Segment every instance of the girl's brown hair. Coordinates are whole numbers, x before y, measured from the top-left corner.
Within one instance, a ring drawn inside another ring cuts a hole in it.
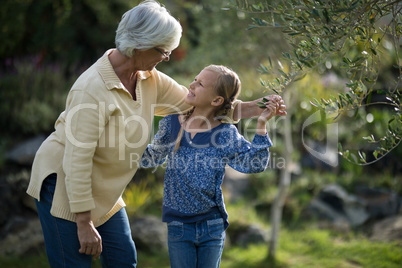
[[[241,82],[238,76],[234,71],[227,67],[220,65],[209,65],[203,69],[217,73],[217,79],[215,83],[214,88],[218,96],[225,98],[223,103],[216,112],[215,116],[219,119],[223,119],[232,108],[233,110],[233,103],[239,95],[241,88]],[[183,134],[184,128],[184,124],[191,115],[195,109],[194,107],[189,111],[184,116],[183,122],[181,122],[181,128],[178,135],[174,149],[174,153],[178,150]]]

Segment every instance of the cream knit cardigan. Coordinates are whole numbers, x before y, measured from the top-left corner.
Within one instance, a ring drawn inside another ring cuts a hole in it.
[[[140,72],[137,83],[135,101],[116,75],[108,58],[113,49],[110,49],[94,64],[79,77],[72,87],[67,98],[65,111],[61,113],[55,124],[55,130],[43,143],[37,152],[34,160],[30,182],[27,190],[28,194],[40,201],[40,191],[43,180],[51,173],[57,173],[57,182],[51,212],[53,216],[68,220],[75,221],[75,213],[91,210],[92,219],[96,227],[102,224],[125,205],[122,198],[123,191],[134,175],[138,167],[138,163],[150,139],[154,114],[164,116],[169,114],[182,112],[190,107],[183,101],[188,92],[186,88],[178,84],[171,78],[156,70]]]

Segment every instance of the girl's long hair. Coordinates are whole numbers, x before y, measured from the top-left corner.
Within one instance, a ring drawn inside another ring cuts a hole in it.
[[[204,68],[204,70],[208,70],[217,73],[217,80],[215,83],[215,88],[217,95],[223,97],[224,101],[215,114],[216,118],[223,119],[232,108],[233,110],[233,103],[239,95],[241,88],[241,84],[240,80],[238,76],[234,71],[227,67],[220,65],[210,65]],[[184,130],[184,124],[192,114],[194,111],[195,107],[194,107],[186,113],[181,123],[181,128],[178,135],[174,149],[174,152],[176,152],[180,146],[180,145]]]

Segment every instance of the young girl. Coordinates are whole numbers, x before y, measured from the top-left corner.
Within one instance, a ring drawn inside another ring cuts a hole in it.
[[[267,167],[269,156],[269,148],[272,144],[266,130],[266,121],[275,115],[283,115],[285,111],[279,111],[281,97],[275,96],[267,103],[266,108],[258,118],[256,134],[252,143],[244,139],[234,125],[221,123],[222,119],[240,92],[240,81],[236,73],[223,66],[210,65],[202,70],[190,85],[188,94],[185,101],[194,107],[187,115],[171,115],[162,119],[159,124],[159,130],[152,143],[147,148],[141,160],[141,167],[152,167],[163,164],[167,156],[164,189],[162,220],[168,224],[168,244],[171,267],[196,268],[204,267],[208,268],[219,267],[225,236],[225,230],[228,226],[228,215],[225,208],[221,187],[225,171],[226,164],[242,173],[253,173],[262,172]]]

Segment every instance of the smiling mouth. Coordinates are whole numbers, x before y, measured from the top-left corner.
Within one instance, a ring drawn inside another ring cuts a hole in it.
[[[189,91],[188,96],[193,97],[195,96],[193,92]]]

